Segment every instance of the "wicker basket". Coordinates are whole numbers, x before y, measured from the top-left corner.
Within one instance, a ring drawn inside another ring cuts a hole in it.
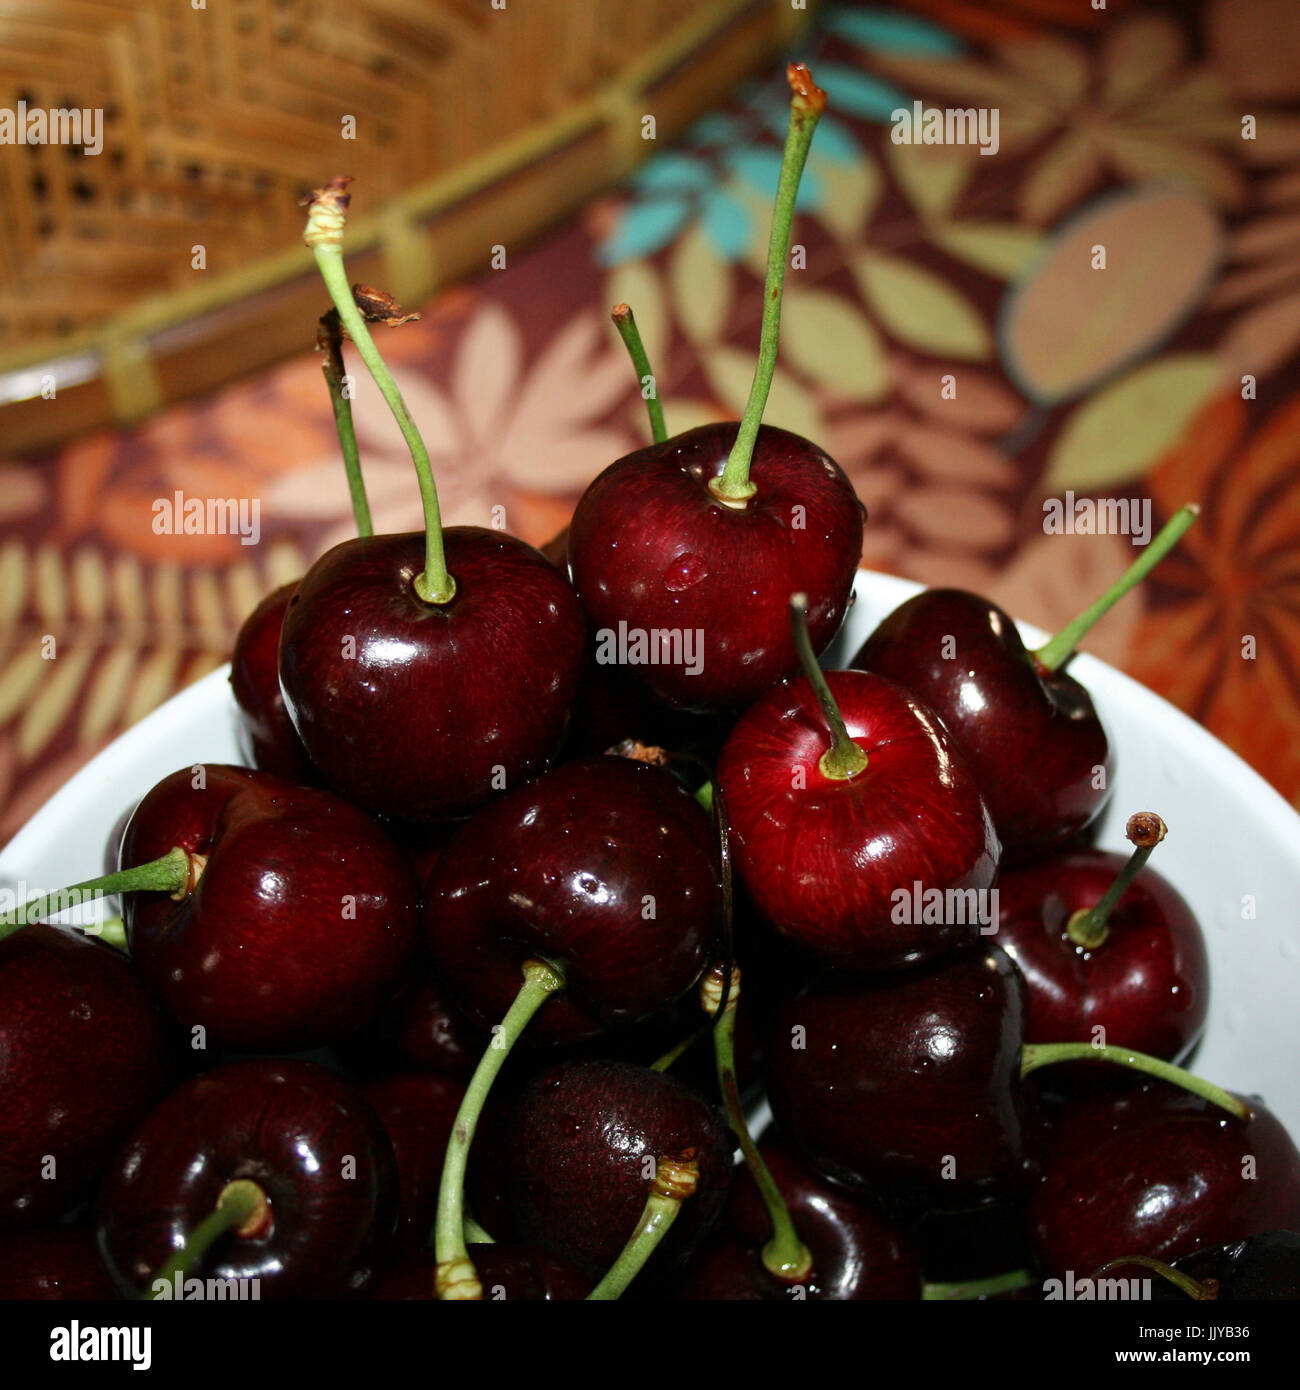
[[[113,0],[21,0],[0,12],[0,111],[101,110],[102,151],[94,156],[68,144],[0,144],[0,325],[0,426],[7,454],[33,450],[103,423],[126,422],[275,360],[308,342],[323,299],[301,240],[300,194],[335,172],[359,176],[347,250],[353,277],[382,285],[406,303],[418,303],[440,284],[487,262],[494,243],[514,247],[620,177],[794,37],[810,11],[772,0],[273,0]],[[656,117],[656,142],[641,138],[645,114]]]

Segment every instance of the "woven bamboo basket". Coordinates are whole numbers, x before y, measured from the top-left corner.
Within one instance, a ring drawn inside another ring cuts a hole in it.
[[[812,9],[781,0],[176,0],[12,0],[0,10],[0,141],[6,112],[28,133],[33,111],[99,111],[99,154],[68,143],[0,143],[0,452],[31,452],[96,426],[134,421],[163,406],[268,364],[310,342],[323,295],[301,241],[300,195],[336,172],[358,176],[347,248],[352,278],[381,285],[409,305],[487,261],[496,243],[514,248],[623,175],[795,38]],[[655,141],[642,138],[644,115],[655,116]],[[89,148],[97,119],[90,115],[81,134]]]

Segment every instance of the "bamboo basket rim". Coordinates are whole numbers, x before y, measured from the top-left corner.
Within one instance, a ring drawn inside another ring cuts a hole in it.
[[[102,377],[111,397],[135,403],[116,413],[131,419],[149,412],[146,402],[169,403],[138,376],[155,373],[146,340],[312,272],[312,253],[302,244],[262,256],[246,267],[223,273],[195,287],[151,294],[94,327],[76,331],[64,339],[0,351],[0,408],[31,400],[41,394],[40,375],[53,373],[58,390]],[[643,92],[747,12],[771,4],[773,0],[709,0],[638,59],[588,95],[540,125],[504,139],[471,160],[436,175],[387,200],[382,208],[349,221],[347,250],[350,257],[384,247],[397,231],[417,226],[498,183],[504,177],[605,126],[616,133]],[[806,9],[788,8],[789,35],[792,40],[809,20],[821,0],[806,0]],[[627,143],[627,158],[618,175],[624,176],[655,151],[640,140]],[[430,282],[440,285],[435,244]],[[339,171],[323,169],[320,182]]]

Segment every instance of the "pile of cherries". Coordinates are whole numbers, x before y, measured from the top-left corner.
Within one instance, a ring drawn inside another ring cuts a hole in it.
[[[261,1298],[802,1299],[1041,1297],[1046,1283],[1137,1270],[1183,1297],[1295,1296],[1300,1223],[1300,1153],[1270,1111],[1180,1070],[1207,1018],[1207,953],[1192,909],[1145,861],[1166,831],[1150,812],[1129,819],[1132,859],[1088,847],[1088,830],[1107,801],[1112,751],[1088,693],[1064,668],[1087,626],[1177,542],[1196,509],[1175,516],[1127,578],[1047,646],[1029,653],[1003,610],[964,591],[928,590],[886,617],[845,671],[817,667],[850,606],[866,515],[843,471],[813,443],[760,423],[773,369],[795,191],[824,97],[805,68],[791,67],[791,124],[776,202],[758,369],[745,418],[667,437],[631,313],[615,311],[650,404],[655,443],[611,464],[586,490],[567,532],[543,552],[496,530],[441,526],[429,458],[366,327],[386,310],[342,273],[347,179],[312,195],[307,234],[335,307],[322,323],[333,400],[360,530],[259,606],[240,632],[231,672],[253,767],[197,765],[163,778],[128,815],[106,876],[78,889],[121,895],[121,939],[41,921],[58,901],[36,900],[0,923],[0,1295],[25,1298],[198,1297],[211,1280],[256,1279]],[[347,333],[410,442],[427,514],[424,533],[371,535],[338,347]],[[603,664],[607,633],[670,645],[696,635],[697,659]],[[745,1121],[765,1095],[775,1123],[759,1144]]]

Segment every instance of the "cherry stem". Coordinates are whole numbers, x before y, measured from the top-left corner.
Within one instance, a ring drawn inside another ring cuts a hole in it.
[[[666,1071],[697,1042],[712,1029],[710,1024],[704,1024],[679,1042],[667,1052],[651,1064],[651,1069],[657,1071]]]
[[[1150,542],[1141,556],[1118,581],[1077,617],[1032,654],[1039,665],[1049,671],[1055,671],[1073,655],[1079,643],[1094,624],[1162,561],[1196,520],[1200,509],[1196,504],[1189,503],[1180,509]]]
[[[1130,818],[1126,827],[1126,836],[1136,847],[1128,862],[1100,900],[1090,909],[1080,909],[1071,915],[1066,926],[1067,935],[1073,944],[1088,950],[1095,950],[1105,942],[1109,933],[1108,918],[1146,863],[1155,847],[1166,837],[1167,829],[1161,817],[1149,812],[1140,812]]]
[[[653,439],[657,443],[665,442],[668,434],[661,404],[658,396],[657,383],[631,309],[626,303],[621,303],[612,308],[611,317],[623,340],[639,380],[642,396],[646,403]]]
[[[709,483],[714,498],[732,506],[743,506],[756,490],[749,475],[760,424],[770,391],[776,365],[782,297],[793,218],[801,176],[816,126],[826,103],[826,93],[817,87],[807,66],[790,63],[786,74],[793,93],[788,130],[777,190],[770,235],[757,366],[737,435],[722,475]]]
[[[1217,1279],[1199,1281],[1168,1264],[1152,1257],[1138,1255],[1111,1260],[1098,1269],[1092,1277],[1095,1281],[1113,1270],[1129,1266],[1137,1266],[1153,1270],[1194,1300],[1201,1301],[1217,1300],[1220,1285]]]
[[[793,1284],[806,1278],[814,1265],[811,1253],[799,1237],[782,1194],[751,1135],[744,1114],[736,1072],[734,1047],[735,1015],[740,993],[740,968],[732,963],[726,1003],[723,1007],[724,965],[719,963],[705,976],[700,989],[701,1003],[706,1012],[714,1017],[721,1005],[724,1011],[713,1030],[716,1072],[729,1123],[738,1141],[747,1166],[763,1201],[772,1227],[772,1236],[762,1249],[760,1258],[765,1269],[778,1280]]]
[[[824,777],[836,780],[847,780],[864,770],[868,762],[868,754],[849,737],[841,715],[812,647],[807,625],[808,596],[799,592],[790,598],[790,622],[793,639],[804,674],[812,687],[831,732],[832,745],[819,760],[819,770]]]
[[[465,1238],[468,1244],[495,1244],[495,1238],[471,1216],[467,1213],[464,1219],[464,1230]]]
[[[698,1182],[698,1164],[692,1151],[675,1158],[664,1156],[657,1158],[656,1170],[638,1226],[611,1267],[588,1296],[588,1301],[613,1301],[619,1298],[639,1273],[673,1225],[685,1200],[695,1193]]]
[[[1029,1287],[1037,1283],[1037,1276],[1030,1270],[1022,1268],[1002,1274],[968,1281],[927,1283],[923,1285],[921,1299],[927,1301],[950,1301],[971,1300]]]
[[[1240,1120],[1249,1122],[1254,1114],[1245,1103],[1224,1089],[1164,1060],[1128,1048],[1084,1042],[1046,1044],[1026,1044],[1021,1048],[1021,1078],[1042,1067],[1062,1062],[1084,1060],[1110,1062],[1151,1075],[1180,1087],[1220,1107]]]
[[[371,336],[347,278],[341,249],[349,197],[344,190],[351,179],[340,176],[312,195],[304,239],[313,252],[318,267],[342,323],[393,414],[407,444],[417,474],[425,518],[425,568],[412,582],[419,598],[428,604],[443,605],[455,598],[456,584],[446,567],[442,527],[435,482],[428,452],[406,405]]]
[[[151,1282],[150,1292],[144,1295],[146,1301],[171,1296],[157,1289],[158,1284],[173,1285],[178,1275],[183,1279],[203,1257],[219,1237],[231,1231],[251,1235],[263,1226],[268,1217],[269,1203],[264,1191],[254,1180],[238,1179],[227,1184],[219,1196],[216,1207],[192,1231],[181,1248],[173,1253],[158,1271]]]
[[[79,883],[32,899],[21,908],[0,918],[0,941],[27,925],[78,906],[105,894],[132,891],[163,891],[179,898],[186,896],[192,887],[203,861],[178,846],[157,860]],[[99,923],[77,928],[89,935],[98,935]]]
[[[115,916],[93,925],[88,925],[81,930],[87,935],[96,937],[111,946],[124,952],[128,949],[123,918],[119,916]]]
[[[348,484],[352,507],[359,537],[373,536],[373,524],[360,464],[359,453],[352,417],[351,402],[344,389],[345,367],[343,359],[341,322],[337,309],[333,309],[321,318],[318,345],[325,353],[322,369],[328,387]]]
[[[482,1288],[465,1245],[464,1186],[469,1152],[481,1112],[496,1078],[515,1043],[539,1008],[566,983],[559,968],[541,960],[529,959],[522,967],[524,982],[501,1023],[493,1029],[493,1035],[478,1064],[457,1113],[448,1144],[441,1178],[435,1230],[436,1280],[439,1299],[463,1301],[482,1299]]]
[[[711,813],[713,809],[714,797],[714,783],[710,780],[706,780],[694,794],[695,801],[706,811]]]

